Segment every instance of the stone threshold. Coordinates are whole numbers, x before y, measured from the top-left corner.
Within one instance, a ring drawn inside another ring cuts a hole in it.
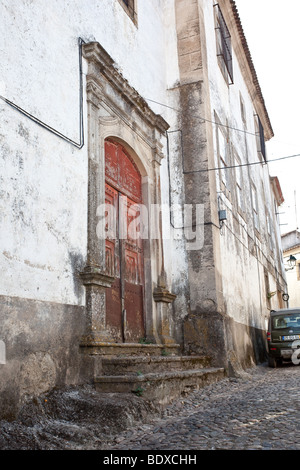
[[[118,357],[109,357],[107,356],[102,358],[102,363],[103,375],[119,375],[139,373],[156,372],[162,372],[170,370],[187,370],[200,369],[210,367],[211,361],[209,357],[203,356],[140,356]]]
[[[144,398],[154,400],[160,404],[164,405],[169,403],[173,400],[192,391],[203,387],[209,384],[214,383],[225,378],[225,372],[224,368],[201,368],[203,369],[181,370],[177,370],[154,373],[138,374],[130,374],[114,376],[113,375],[96,377],[94,383],[96,390],[103,393],[134,393]]]
[[[123,356],[137,356],[143,355],[147,356],[152,355],[159,356],[165,353],[167,355],[176,355],[180,348],[179,344],[160,344],[126,343],[120,343],[93,341],[82,341],[80,346],[83,353],[96,355]]]

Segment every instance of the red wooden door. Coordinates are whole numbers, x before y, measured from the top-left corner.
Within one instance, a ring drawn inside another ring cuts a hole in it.
[[[141,238],[135,236],[131,229],[136,226],[140,216],[139,205],[142,201],[141,184],[141,176],[137,168],[123,147],[117,143],[106,140],[105,145],[106,202],[113,210],[108,212],[116,219],[108,223],[114,224],[113,230],[107,232],[106,243],[106,272],[116,277],[111,289],[107,289],[106,300],[106,318],[107,326],[116,342],[136,342],[145,335],[144,328],[144,306],[143,245]]]

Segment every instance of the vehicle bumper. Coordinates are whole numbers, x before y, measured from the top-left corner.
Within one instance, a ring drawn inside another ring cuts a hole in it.
[[[295,350],[292,346],[292,342],[284,342],[280,343],[274,343],[276,344],[270,343],[268,346],[268,353],[269,357],[284,359],[289,360],[291,359],[293,354]]]

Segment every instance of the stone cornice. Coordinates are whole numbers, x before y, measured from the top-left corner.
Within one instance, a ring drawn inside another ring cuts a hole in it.
[[[283,251],[284,257],[285,255],[294,254],[298,254],[300,250],[299,251],[300,245],[300,244],[296,244],[298,245],[295,245],[289,248],[284,249]]]
[[[284,202],[284,198],[282,192],[282,191],[278,177],[270,177],[271,186],[273,190],[274,195],[276,199],[276,201],[279,207]]]
[[[95,266],[86,266],[83,272],[80,273],[80,276],[84,285],[87,286],[94,285],[99,287],[103,287],[110,288],[113,283],[115,279],[115,278],[106,274],[102,272],[100,268]]]
[[[113,60],[98,42],[92,42],[84,45],[83,48],[83,56],[88,61],[89,67],[87,78],[87,87],[89,87],[91,82],[93,83],[93,91],[98,91],[103,90],[101,78],[105,78],[117,94],[117,96],[122,97],[123,100],[132,107],[142,120],[147,123],[150,127],[158,130],[163,135],[169,127],[168,123],[159,115],[155,114],[148,105],[144,98],[133,88],[129,84],[127,80],[123,77],[117,69]]]
[[[173,294],[166,289],[162,287],[157,287],[154,291],[153,293],[153,297],[156,303],[157,302],[171,303],[176,299],[177,295]]]

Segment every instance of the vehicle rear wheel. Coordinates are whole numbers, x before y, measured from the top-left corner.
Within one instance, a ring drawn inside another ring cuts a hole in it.
[[[269,367],[276,368],[278,364],[277,360],[273,357],[269,357],[268,359],[268,363]]]

